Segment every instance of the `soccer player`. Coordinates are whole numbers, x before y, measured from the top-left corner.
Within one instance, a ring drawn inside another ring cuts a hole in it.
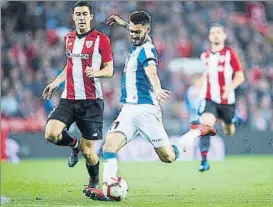
[[[202,78],[202,83],[203,97],[205,101],[201,104],[199,112],[201,113],[200,122],[205,125],[214,126],[218,118],[225,134],[230,136],[235,133],[234,114],[236,118],[235,107],[235,89],[244,82],[245,79],[241,63],[236,52],[232,48],[225,46],[226,35],[224,26],[220,24],[213,24],[209,31],[210,49],[205,51],[200,57],[206,68]],[[209,169],[210,167],[207,160],[207,155],[210,144],[210,136],[208,135],[200,139],[202,161],[199,169],[201,172]],[[195,128],[199,126],[199,121],[193,121],[190,128]]]
[[[149,36],[151,20],[150,15],[144,11],[136,11],[131,14],[129,18],[129,24],[123,23],[122,25],[128,28],[131,39],[132,46],[125,62],[122,79],[121,90],[121,101],[123,105],[119,115],[110,128],[106,138],[106,141],[103,147],[104,166],[103,177],[103,181],[116,176],[118,169],[117,152],[138,134],[152,144],[161,161],[163,162],[170,163],[174,161],[178,158],[179,154],[178,148],[174,145],[170,145],[169,139],[162,122],[162,113],[160,107],[159,102],[164,101],[169,97],[170,92],[161,88],[161,84],[157,74],[157,70],[158,58],[156,50]],[[95,200],[107,200],[100,189],[89,188],[85,193],[86,196]],[[199,125],[198,128],[193,130],[199,135],[215,135],[215,130],[211,126]],[[117,23],[120,25],[120,18],[114,15],[109,18],[107,22],[109,24]]]
[[[91,4],[85,1],[80,1],[75,4],[72,9],[73,12],[72,17],[75,24],[76,30],[68,33],[64,38],[67,62],[61,74],[43,90],[43,99],[50,99],[54,92],[63,81],[65,81],[65,88],[61,96],[60,104],[49,115],[45,130],[45,139],[58,146],[68,146],[72,147],[72,152],[69,158],[68,166],[73,167],[78,161],[79,149],[85,158],[87,171],[90,177],[88,186],[94,188],[98,188],[99,184],[99,160],[94,148],[95,140],[102,139],[103,117],[104,103],[100,80],[99,77],[111,77],[113,74],[113,61],[110,40],[106,35],[92,28],[91,24],[94,16],[93,12],[93,8]],[[80,141],[68,134],[67,130],[74,121],[76,123],[82,135],[82,137]]]

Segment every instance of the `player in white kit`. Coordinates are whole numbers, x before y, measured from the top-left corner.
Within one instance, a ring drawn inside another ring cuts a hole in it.
[[[174,145],[170,145],[169,139],[162,122],[162,114],[159,102],[163,101],[169,97],[170,92],[161,88],[161,84],[157,74],[158,55],[154,46],[149,36],[151,19],[150,15],[146,12],[142,11],[137,11],[130,14],[130,24],[124,23],[124,26],[129,29],[130,35],[132,42],[132,46],[126,60],[122,76],[121,93],[121,101],[123,106],[118,116],[109,129],[103,149],[104,164],[103,181],[116,176],[118,168],[117,153],[120,149],[133,139],[138,134],[151,143],[162,162],[170,163],[176,160],[179,155],[179,149]],[[100,189],[89,188],[85,195],[90,198],[96,200],[107,200]],[[201,125],[198,129],[193,129],[201,136],[209,134],[214,136],[216,132],[213,127]],[[121,19],[117,16],[113,16],[108,19],[108,24],[116,23]]]

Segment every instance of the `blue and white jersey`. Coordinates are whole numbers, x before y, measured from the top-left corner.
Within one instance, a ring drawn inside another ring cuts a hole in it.
[[[151,84],[145,72],[144,68],[151,64],[158,65],[158,56],[155,47],[151,41],[147,40],[144,44],[136,47],[132,47],[128,56],[127,56],[123,72],[121,84],[121,97],[120,101],[123,103],[148,104],[158,104],[156,97]]]

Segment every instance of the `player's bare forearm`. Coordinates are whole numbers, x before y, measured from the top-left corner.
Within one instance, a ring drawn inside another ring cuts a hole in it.
[[[245,81],[244,73],[241,71],[237,72],[236,71],[234,78],[232,82],[232,88],[235,89]]]
[[[152,86],[155,91],[157,91],[161,89],[161,84],[159,78],[157,74],[157,70],[156,65],[152,65],[154,64],[150,65],[146,67],[145,68],[145,72],[149,79]]]
[[[113,75],[113,69],[114,71],[113,65],[113,61],[111,61],[103,64],[103,68],[95,73],[95,77],[107,78],[111,78]]]
[[[59,86],[64,80],[65,82],[66,76],[67,67],[65,65],[65,67],[61,73],[61,74],[58,75],[53,82],[57,83]]]

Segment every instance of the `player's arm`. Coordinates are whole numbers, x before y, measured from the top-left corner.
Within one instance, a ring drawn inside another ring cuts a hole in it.
[[[166,90],[161,88],[161,84],[159,78],[157,74],[157,68],[155,64],[150,64],[144,68],[146,74],[149,79],[155,93],[158,100],[159,101],[163,101],[168,98],[171,93],[170,91]]]
[[[231,50],[230,52],[231,56],[231,65],[233,69],[234,73],[234,77],[231,85],[232,89],[235,89],[245,81],[245,77],[243,71],[240,59],[239,59],[238,55],[235,51]]]
[[[112,25],[116,24],[123,27],[127,29],[129,29],[129,24],[119,16],[117,15],[112,15],[106,20],[106,24],[111,26]]]
[[[117,15],[112,15],[106,20],[106,24],[110,26],[113,25],[117,24],[118,25],[123,27],[128,30],[129,30],[129,24],[119,16]],[[148,37],[151,42],[152,40],[152,39],[150,36]]]
[[[245,77],[243,71],[237,71],[239,72],[235,72],[234,78],[232,82],[232,88],[235,89],[245,81]]]
[[[113,75],[113,61],[109,61],[111,62],[107,62],[103,63],[103,68],[100,70],[96,70],[96,71],[91,68],[92,67],[87,67],[86,72],[87,72],[87,76],[90,77],[111,78]],[[90,70],[87,69],[92,69]]]
[[[46,100],[50,99],[59,86],[64,80],[65,82],[66,76],[67,66],[65,66],[65,67],[61,73],[49,84],[47,85],[43,91],[42,95],[43,99],[47,99]]]
[[[64,81],[65,81],[66,77],[67,70],[67,66],[65,66],[63,70],[55,79],[55,80],[52,81],[59,85]]]

